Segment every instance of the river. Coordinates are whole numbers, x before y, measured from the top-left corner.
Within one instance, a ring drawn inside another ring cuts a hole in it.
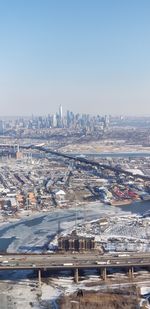
[[[135,202],[129,205],[119,206],[113,207],[115,206],[104,205],[98,202],[92,203],[83,207],[79,207],[76,209],[66,209],[62,210],[56,209],[52,212],[45,213],[35,215],[32,217],[26,218],[13,223],[2,224],[0,227],[0,251],[16,252],[40,252],[49,241],[57,234],[59,226],[61,231],[64,231],[69,228],[71,229],[75,227],[76,215],[77,212],[77,224],[81,224],[86,221],[94,220],[100,218],[108,216],[120,216],[128,214],[137,214],[142,215],[148,212],[150,213],[150,202]]]

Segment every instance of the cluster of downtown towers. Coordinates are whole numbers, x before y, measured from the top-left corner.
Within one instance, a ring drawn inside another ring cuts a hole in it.
[[[63,114],[63,110],[62,105],[60,105],[57,113],[53,114],[49,114],[46,116],[33,116],[28,118],[26,117],[16,117],[16,119],[2,120],[0,120],[0,133],[2,133],[6,130],[16,128],[40,129],[57,128],[70,128],[74,129],[87,128],[92,128],[97,125],[102,127],[103,128],[109,127],[108,126],[110,121],[109,116],[106,115],[103,117],[99,115],[95,116],[92,116],[88,114],[75,114],[71,111],[67,111],[66,114]]]

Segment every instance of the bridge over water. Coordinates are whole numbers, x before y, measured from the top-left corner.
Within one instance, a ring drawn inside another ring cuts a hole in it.
[[[120,268],[125,270],[128,274],[130,278],[134,278],[134,268],[136,267],[145,268],[150,271],[150,253],[138,253],[114,255],[107,254],[101,255],[95,253],[69,254],[17,254],[2,254],[0,257],[0,270],[37,270],[38,272],[39,282],[41,282],[41,271],[53,270],[57,271],[62,270],[74,270],[74,278],[76,283],[78,282],[79,274],[79,270],[84,269],[100,269],[102,279],[106,281],[107,275],[107,271],[113,268],[114,272],[119,270]]]

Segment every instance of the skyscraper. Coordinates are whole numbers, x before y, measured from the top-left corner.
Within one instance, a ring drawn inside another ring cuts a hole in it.
[[[60,105],[59,108],[59,116],[61,123],[62,121],[62,105]]]
[[[60,105],[59,108],[59,116],[58,123],[59,121],[59,126],[62,127],[63,123],[63,118],[62,109],[62,105]]]

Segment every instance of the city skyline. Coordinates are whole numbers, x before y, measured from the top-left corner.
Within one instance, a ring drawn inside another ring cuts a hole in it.
[[[99,114],[126,115],[150,115],[149,103],[150,99],[149,84],[150,79],[149,60],[150,45],[149,40],[150,24],[149,20],[150,4],[148,0],[141,1],[137,0],[122,2],[118,0],[94,1],[86,0],[71,2],[67,0],[54,2],[46,0],[42,2],[38,0],[27,1],[7,0],[0,3],[0,37],[1,41],[0,60],[0,100],[1,116],[16,116],[45,115],[50,112],[55,113],[57,106],[62,105],[64,111],[71,110],[75,113]]]

